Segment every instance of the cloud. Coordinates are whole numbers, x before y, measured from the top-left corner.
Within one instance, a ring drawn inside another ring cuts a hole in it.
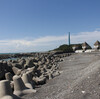
[[[92,46],[93,46],[93,44],[97,41],[95,40],[100,40],[100,31],[95,31],[91,32],[83,32],[79,33],[76,35],[72,35],[71,40],[72,38],[72,43],[82,43],[86,41],[87,42]]]
[[[56,41],[65,40],[66,38],[66,36],[45,36],[47,37],[42,37],[38,39],[34,40],[34,43],[47,42],[51,42]]]
[[[45,51],[53,49],[57,47],[62,44],[67,44],[68,42],[67,43],[68,39],[68,36],[67,35],[64,35],[60,36],[50,36],[40,37],[32,40],[32,38],[30,39],[25,39],[9,40],[0,40],[0,53],[4,53],[15,52],[28,52],[41,51]],[[100,31],[95,31],[91,32],[83,32],[75,34],[71,34],[71,43],[73,44],[78,43],[82,43],[86,41],[87,42],[92,46],[93,46],[93,45],[96,40],[100,40]]]
[[[54,46],[56,46],[57,42],[60,42],[66,40],[66,37],[68,36],[48,36],[44,37],[41,37],[33,40],[31,39],[32,40],[27,39],[23,39],[11,40],[0,40],[0,52],[2,53],[4,53],[9,52],[7,53],[12,52],[24,52],[39,51],[44,51],[55,48]]]

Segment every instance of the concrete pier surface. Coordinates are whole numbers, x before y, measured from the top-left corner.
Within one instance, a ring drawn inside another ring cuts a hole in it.
[[[48,81],[49,82],[39,88],[37,88],[37,93],[27,95],[21,98],[26,99],[100,99],[100,52],[97,53],[91,53],[75,54],[64,58],[64,61],[59,64],[60,70],[62,72],[60,76],[55,77],[55,78]]]

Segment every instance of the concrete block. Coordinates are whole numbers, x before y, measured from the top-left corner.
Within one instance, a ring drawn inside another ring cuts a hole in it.
[[[14,84],[14,94],[18,96],[22,96],[30,93],[35,93],[36,91],[37,90],[27,88],[22,80],[20,76],[15,75],[13,78]]]

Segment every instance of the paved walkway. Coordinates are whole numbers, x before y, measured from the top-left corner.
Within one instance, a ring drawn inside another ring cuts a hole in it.
[[[99,63],[100,65],[100,60],[99,62],[100,57],[99,54],[76,54],[65,58],[63,62],[58,65],[60,65],[60,69],[62,72],[62,74],[49,81],[48,82],[48,83],[42,86],[43,87],[37,89],[37,93],[28,95],[23,98],[26,99],[100,99],[99,96],[99,92],[96,91],[99,91],[99,85],[98,85],[100,80],[98,80],[100,75],[99,74],[98,68],[100,68]],[[91,87],[93,85],[95,85],[96,84],[95,81],[97,81],[97,84],[96,90],[93,89],[95,88],[94,86],[92,90]],[[95,91],[95,93],[93,95],[92,91],[93,92]],[[84,81],[84,85],[83,83]],[[91,84],[91,86],[89,85]]]

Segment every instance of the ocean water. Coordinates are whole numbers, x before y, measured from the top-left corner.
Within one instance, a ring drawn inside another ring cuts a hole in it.
[[[8,58],[6,59],[0,59],[3,60],[7,61],[10,60],[17,60],[19,58]]]
[[[4,61],[13,60],[17,60],[19,58],[9,58],[5,59],[0,59],[1,60],[6,60]],[[0,53],[0,55],[4,55],[8,54],[11,55],[16,54],[20,54],[18,53]]]
[[[0,53],[0,55],[5,54],[20,54],[18,53]]]

